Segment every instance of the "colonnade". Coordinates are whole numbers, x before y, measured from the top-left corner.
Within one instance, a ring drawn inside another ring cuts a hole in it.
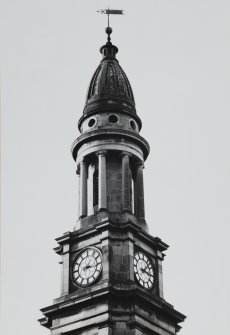
[[[122,160],[121,164],[122,178],[121,199],[123,212],[127,212],[132,213],[132,208],[134,209],[134,215],[139,219],[145,219],[144,200],[144,194],[143,171],[144,166],[142,161],[132,161],[132,167],[129,159],[133,156],[129,153],[125,151],[121,153]],[[78,208],[78,217],[81,218],[94,214],[93,195],[93,173],[95,173],[95,165],[88,163],[86,158],[83,158],[80,162],[77,169],[77,175],[79,180]],[[107,210],[107,172],[106,164],[107,156],[107,150],[101,150],[96,153],[98,160],[98,211]],[[134,193],[132,197],[131,191]],[[132,205],[132,201],[135,203]],[[133,191],[132,188],[132,183],[133,185]]]

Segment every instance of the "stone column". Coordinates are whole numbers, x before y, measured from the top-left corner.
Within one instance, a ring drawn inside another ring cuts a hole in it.
[[[106,152],[104,149],[103,151],[99,151],[97,154],[98,158],[98,208],[99,210],[103,210],[107,208],[107,182],[106,163]]]
[[[77,178],[77,221],[78,221],[80,214],[80,167],[78,163],[76,172]]]
[[[135,212],[135,205],[134,190],[134,182],[132,176],[131,177],[131,206],[132,214],[136,213]]]
[[[79,214],[80,218],[87,216],[87,166],[85,161],[83,159],[80,163],[80,209]]]
[[[134,183],[134,189],[135,195],[134,193],[135,215],[140,219],[145,219],[144,197],[144,192],[143,173],[143,169],[144,167],[143,162],[139,162],[136,166],[136,175]]]
[[[95,166],[92,164],[90,164],[88,168],[88,187],[87,191],[88,199],[88,215],[92,215],[94,214],[93,197],[93,186],[94,188],[93,181],[93,177],[95,170]]]
[[[123,211],[132,212],[131,201],[131,177],[130,170],[129,159],[131,155],[127,152],[122,152],[122,207]]]

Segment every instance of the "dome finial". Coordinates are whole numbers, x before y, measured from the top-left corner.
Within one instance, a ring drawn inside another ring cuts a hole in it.
[[[105,31],[108,36],[107,39],[108,43],[111,43],[111,39],[110,36],[112,32],[112,28],[108,25],[108,27],[106,27]]]
[[[112,28],[110,26],[109,20],[109,16],[110,14],[123,15],[124,13],[124,11],[122,10],[117,10],[109,9],[110,8],[106,9],[98,10],[97,12],[101,14],[106,14],[108,17],[108,26],[105,31],[108,35],[108,41],[109,45],[111,43],[111,39],[110,36],[112,32]]]

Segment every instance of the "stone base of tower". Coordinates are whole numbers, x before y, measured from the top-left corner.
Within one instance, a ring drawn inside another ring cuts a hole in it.
[[[54,304],[41,310],[45,317],[39,320],[42,325],[50,329],[52,335],[97,335],[104,335],[108,334],[115,335],[169,335],[176,334],[180,328],[178,324],[184,320],[185,316],[177,311],[163,299],[162,272],[162,261],[164,257],[163,251],[169,246],[158,238],[151,236],[142,228],[128,218],[122,222],[124,218],[122,213],[117,223],[105,217],[98,223],[99,217],[94,217],[96,223],[72,232],[67,233],[57,239],[59,246],[55,250],[62,258],[63,273],[62,292],[60,297],[54,300]],[[72,266],[79,252],[93,245],[101,251],[103,258],[103,271],[97,281],[92,285],[83,288],[75,285],[71,273]],[[135,278],[133,261],[135,253],[141,250],[149,256],[154,268],[154,286],[150,289],[141,286]]]
[[[180,327],[178,323],[184,321],[184,316],[180,313],[174,310],[172,305],[170,305],[162,299],[150,299],[144,296],[141,289],[117,290],[113,288],[106,288],[96,291],[93,297],[88,296],[81,300],[73,297],[61,303],[42,309],[42,311],[47,317],[39,320],[41,324],[51,329],[51,335],[58,335],[62,334],[71,335],[97,335],[104,335],[108,334],[115,335],[140,335],[145,334],[158,335],[170,335],[175,334],[179,331]]]

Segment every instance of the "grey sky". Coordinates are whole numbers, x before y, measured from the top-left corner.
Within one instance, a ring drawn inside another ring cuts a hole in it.
[[[229,154],[230,132],[230,100],[229,96],[230,80],[230,26],[229,22],[230,2],[222,0],[144,0],[140,1],[26,0],[1,0],[1,78],[2,142],[2,324],[4,335],[19,334],[43,335],[50,333],[35,320],[40,317],[39,308],[47,306],[59,295],[60,279],[58,257],[52,250],[55,245],[54,239],[74,227],[76,216],[76,185],[75,166],[70,154],[70,145],[78,135],[77,122],[82,113],[88,83],[101,58],[98,49],[105,41],[106,17],[96,13],[98,9],[110,7],[125,9],[125,16],[111,18],[112,42],[119,47],[118,58],[130,81],[135,95],[137,111],[143,122],[142,136],[150,143],[151,151],[145,165],[145,192],[147,221],[152,235],[157,236],[170,245],[163,265],[165,299],[188,317],[180,334],[192,335],[197,334],[222,335],[229,334],[229,306],[230,292],[229,245],[230,159]]]

